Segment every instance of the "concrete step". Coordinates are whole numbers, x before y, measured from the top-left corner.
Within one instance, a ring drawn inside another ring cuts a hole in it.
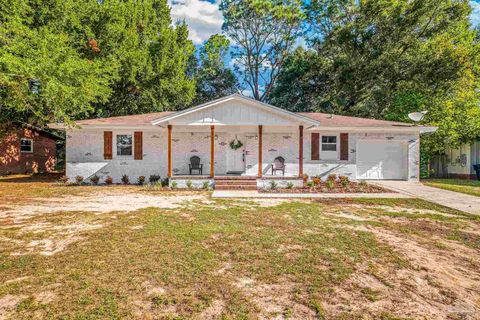
[[[215,190],[257,190],[257,186],[255,185],[215,185]]]
[[[215,179],[215,181],[229,180],[248,180],[252,180],[256,181],[257,177],[251,176],[217,176],[213,179]]]
[[[215,180],[215,184],[218,185],[255,185],[257,184],[256,180]]]

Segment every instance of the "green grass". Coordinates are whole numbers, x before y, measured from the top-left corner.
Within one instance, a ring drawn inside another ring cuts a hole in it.
[[[463,193],[480,197],[480,181],[475,180],[455,179],[428,179],[422,181],[425,185],[439,188],[452,191]]]

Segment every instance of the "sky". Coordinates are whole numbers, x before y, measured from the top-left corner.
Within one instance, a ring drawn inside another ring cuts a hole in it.
[[[189,28],[189,36],[195,45],[199,46],[212,35],[217,33],[221,33],[221,28],[223,21],[223,17],[219,9],[220,0],[168,0],[171,10],[173,21],[178,21],[185,20]],[[472,0],[470,3],[473,9],[470,19],[474,26],[480,25],[480,0]]]

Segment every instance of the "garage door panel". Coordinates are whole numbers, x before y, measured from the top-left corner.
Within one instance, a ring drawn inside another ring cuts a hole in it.
[[[367,140],[363,141],[359,141],[357,147],[357,178],[362,179],[406,179],[406,147],[405,143],[394,141],[384,141]]]

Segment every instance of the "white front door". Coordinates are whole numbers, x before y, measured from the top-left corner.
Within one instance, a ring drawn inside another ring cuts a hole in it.
[[[246,144],[246,138],[244,134],[235,134],[228,140],[227,153],[227,172],[245,172],[245,153],[244,155]],[[241,142],[243,146],[235,150],[231,148],[230,143],[236,139]]]
[[[390,179],[395,180],[407,180],[407,159],[408,155],[406,143],[395,141],[367,140],[362,140],[357,142],[357,179],[369,179],[386,180]]]

